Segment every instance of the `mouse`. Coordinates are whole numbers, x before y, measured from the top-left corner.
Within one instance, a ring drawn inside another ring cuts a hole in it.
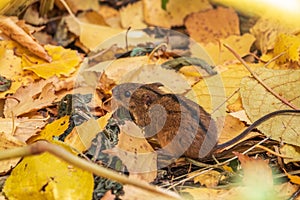
[[[287,113],[300,113],[300,110],[281,110],[270,113],[257,120],[237,136],[227,142],[221,144],[217,144],[218,138],[218,131],[216,123],[209,113],[204,110],[200,105],[182,95],[165,92],[160,89],[164,85],[160,83],[151,83],[147,84],[137,83],[123,83],[114,87],[112,91],[112,96],[117,105],[125,108],[129,113],[134,123],[142,128],[145,133],[145,137],[151,137],[156,136],[158,142],[161,147],[170,154],[174,156],[179,156],[183,155],[190,158],[197,159],[206,157],[211,155],[218,151],[234,144],[243,138],[248,134],[256,127],[265,121],[277,115]]]

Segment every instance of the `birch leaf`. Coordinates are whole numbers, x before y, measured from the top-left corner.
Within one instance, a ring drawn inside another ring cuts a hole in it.
[[[241,95],[244,109],[252,122],[269,113],[274,111],[286,109],[291,109],[290,107],[283,103],[277,98],[270,93],[252,77],[245,77],[241,83]],[[297,107],[300,107],[300,97],[299,93],[300,81],[300,70],[275,70],[263,68],[259,68],[256,72],[261,79],[278,94]],[[300,129],[300,119],[299,115],[280,115],[282,116],[277,116],[258,126],[258,129],[267,136],[271,136],[272,139],[294,145],[300,146],[300,139],[299,135]]]

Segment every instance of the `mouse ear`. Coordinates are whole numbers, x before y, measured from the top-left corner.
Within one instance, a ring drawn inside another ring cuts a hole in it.
[[[156,83],[145,84],[143,87],[151,90],[159,94],[162,94],[163,93],[161,89],[159,88],[165,85],[163,85],[163,84],[159,82],[154,82]]]

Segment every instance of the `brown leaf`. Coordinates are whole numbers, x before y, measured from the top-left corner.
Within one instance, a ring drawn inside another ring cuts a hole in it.
[[[220,39],[224,39],[231,35],[240,35],[239,26],[239,21],[238,17],[236,13],[233,9],[227,8],[218,7],[218,8],[214,10],[210,10],[203,12],[192,13],[192,14],[188,16],[185,22],[185,25],[191,37],[198,42],[203,43],[216,42]]]
[[[0,28],[6,35],[10,37],[17,42],[28,49],[31,52],[37,56],[49,62],[53,61],[52,60],[52,59],[41,45],[39,44],[31,37],[21,28],[10,18],[8,17],[1,17],[0,20]]]
[[[5,102],[4,113],[6,117],[18,116],[34,111],[36,111],[42,108],[49,106],[53,103],[56,98],[55,93],[55,88],[52,82],[57,82],[58,79],[56,77],[52,77],[47,80],[42,80],[38,82],[33,83],[27,86],[19,88],[14,95],[8,97]]]

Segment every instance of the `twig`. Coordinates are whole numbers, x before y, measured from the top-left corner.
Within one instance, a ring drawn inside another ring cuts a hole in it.
[[[266,151],[276,156],[283,158],[290,158],[290,159],[292,158],[278,153],[266,147],[261,145],[257,145],[257,147]]]
[[[146,182],[132,178],[109,169],[100,166],[94,163],[90,162],[78,157],[67,151],[63,148],[57,145],[52,144],[45,141],[40,140],[28,146],[5,150],[0,151],[0,160],[18,157],[22,157],[32,155],[48,152],[65,161],[75,166],[99,176],[113,180],[114,180],[123,184],[126,184],[134,186],[138,188],[153,192],[159,195],[163,195],[163,196],[176,199],[181,199],[176,194],[165,191],[160,188],[151,185]]]
[[[232,48],[226,44],[222,44],[240,61],[251,74],[262,86],[277,98],[285,104],[292,108],[296,110],[298,110],[298,108],[279,95],[271,88],[264,83],[256,73],[251,70],[251,69],[247,64]]]

